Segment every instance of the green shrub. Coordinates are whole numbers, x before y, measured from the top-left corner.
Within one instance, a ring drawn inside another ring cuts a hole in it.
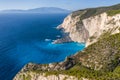
[[[120,10],[109,10],[111,11],[107,11],[108,16],[113,16],[117,14],[120,14]]]

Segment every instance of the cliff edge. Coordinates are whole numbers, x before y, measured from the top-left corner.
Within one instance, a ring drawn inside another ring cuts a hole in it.
[[[120,11],[119,9],[120,5],[114,5],[116,6],[107,7],[93,8],[82,10],[76,11],[72,13],[65,18],[63,22],[59,27],[58,25],[58,29],[62,29],[64,33],[65,33],[71,38],[67,39],[69,38],[66,39],[68,40],[64,39],[65,40],[61,39],[61,44],[63,42],[67,42],[67,40],[70,41],[70,40],[76,42],[82,43],[86,43],[86,47],[91,44],[97,41],[97,40],[102,34],[106,32],[111,31],[111,34],[114,34],[119,33],[120,25],[120,21],[119,23],[120,19]],[[56,40],[55,43],[57,43],[57,41],[60,43],[60,38],[59,40]]]

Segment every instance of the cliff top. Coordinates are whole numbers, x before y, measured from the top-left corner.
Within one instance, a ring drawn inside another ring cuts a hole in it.
[[[118,5],[114,5],[109,7],[103,7],[93,8],[89,8],[81,10],[80,10],[73,12],[72,16],[74,17],[80,15],[81,15],[81,13],[85,12],[86,13],[82,14],[81,18],[82,19],[88,18],[92,16],[98,15],[104,12],[107,12],[113,10],[113,11],[116,10],[120,10],[120,4],[116,4]]]

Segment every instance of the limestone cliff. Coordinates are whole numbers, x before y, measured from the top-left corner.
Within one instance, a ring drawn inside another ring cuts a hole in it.
[[[17,77],[13,79],[16,80],[77,80],[79,79],[73,76],[63,75],[62,74],[56,75],[52,75],[46,76],[46,74],[42,74],[33,72],[25,72],[27,73],[23,73],[16,76]],[[82,78],[84,79],[80,79],[83,80],[88,80],[86,79]]]
[[[117,14],[113,16],[110,16],[106,13],[108,12],[104,12],[100,14],[93,16],[87,17],[89,18],[81,19],[81,15],[85,14],[88,11],[86,10],[85,10],[81,12],[82,13],[74,16],[74,17],[72,16],[76,13],[75,12],[71,14],[66,18],[65,19],[63,23],[58,27],[64,29],[64,31],[66,34],[67,32],[72,41],[78,42],[82,43],[80,42],[86,43],[86,47],[87,46],[97,41],[97,40],[102,34],[106,32],[111,31],[111,34],[114,34],[119,33],[120,25],[120,14]]]

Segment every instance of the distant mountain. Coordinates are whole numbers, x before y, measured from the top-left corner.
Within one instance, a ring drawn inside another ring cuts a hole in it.
[[[6,10],[0,11],[0,12],[5,13],[70,13],[72,11],[68,10],[54,7],[40,7],[42,8],[38,8],[26,10],[16,10],[14,9],[10,10]]]

